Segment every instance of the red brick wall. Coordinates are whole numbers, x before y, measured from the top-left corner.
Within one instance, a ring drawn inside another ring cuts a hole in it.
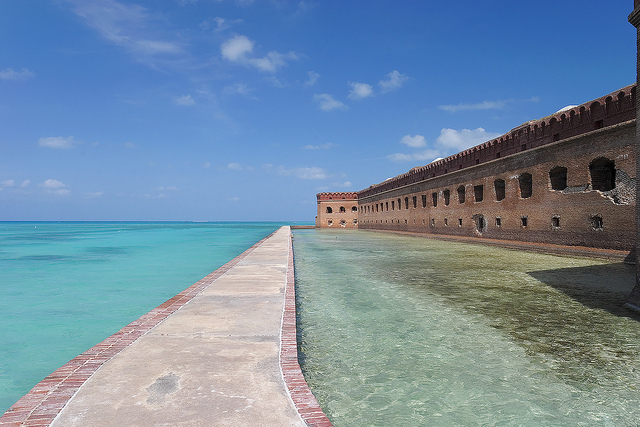
[[[334,193],[317,193],[317,206],[316,227],[321,228],[358,228],[358,208],[357,193],[353,192],[338,192]]]
[[[452,172],[384,191],[369,189],[359,193],[359,227],[363,229],[380,229],[463,236],[480,236],[489,238],[616,249],[631,251],[635,241],[636,176],[634,143],[635,139],[635,120],[591,131],[556,142],[552,142]],[[599,157],[615,162],[616,188],[606,192],[594,190],[589,167],[591,162]],[[567,188],[561,191],[551,189],[549,171],[556,166],[567,167]],[[530,198],[522,198],[518,178],[524,174],[531,174],[532,190]],[[505,198],[497,201],[494,182],[497,178],[505,181]],[[483,187],[483,201],[474,201],[474,189],[477,185]],[[465,202],[459,204],[457,190],[460,185],[465,187]],[[445,190],[450,192],[449,205],[445,203]],[[437,206],[433,206],[433,193],[437,194]],[[479,217],[484,219],[484,227],[479,227]],[[423,196],[427,204],[423,208]],[[398,210],[398,198],[402,206]],[[410,203],[407,210],[405,200]]]

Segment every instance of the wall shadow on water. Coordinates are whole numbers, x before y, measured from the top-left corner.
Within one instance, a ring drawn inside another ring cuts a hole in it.
[[[535,271],[531,271],[527,273],[537,280],[563,293],[588,308],[604,310],[616,316],[630,318],[640,322],[640,315],[624,306],[634,286],[635,266],[623,263],[585,266]]]

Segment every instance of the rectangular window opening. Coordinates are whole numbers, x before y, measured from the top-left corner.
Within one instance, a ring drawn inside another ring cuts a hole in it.
[[[476,185],[478,186],[474,186],[474,194],[475,202],[482,202],[483,200],[483,185]]]

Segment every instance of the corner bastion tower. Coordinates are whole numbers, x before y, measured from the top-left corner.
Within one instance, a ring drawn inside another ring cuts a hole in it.
[[[636,263],[636,279],[635,286],[626,305],[640,312],[640,206],[636,205],[636,211],[635,215],[636,223],[635,243]],[[637,82],[640,82],[640,0],[634,0],[634,10],[629,16],[629,21],[637,30]],[[635,154],[636,160],[636,178],[640,170],[640,126],[636,126]],[[640,197],[640,185],[636,185],[636,198]],[[636,105],[637,110],[636,117],[640,117],[640,105]]]
[[[353,192],[343,192],[335,193],[317,193],[317,205],[316,228],[358,228],[358,208],[357,193]]]

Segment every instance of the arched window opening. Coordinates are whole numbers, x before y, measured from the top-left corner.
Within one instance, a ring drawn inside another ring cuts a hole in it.
[[[401,199],[399,198],[398,197],[397,202],[398,210],[401,210],[402,208],[401,203]]]
[[[477,185],[475,186],[474,187],[474,196],[475,202],[482,202],[483,200],[483,185]]]
[[[561,191],[567,188],[567,167],[556,166],[549,171],[549,177],[552,191],[553,190]]]
[[[359,209],[355,206],[352,207],[352,212],[357,212],[358,210]]]
[[[485,219],[483,215],[474,215],[473,218],[475,226],[477,232],[482,233],[486,231],[486,223]]]
[[[422,201],[422,208],[426,208],[427,204],[427,196],[423,194],[421,197]]]
[[[412,199],[413,204],[413,208],[417,208],[417,196],[413,196]]]
[[[597,158],[590,163],[589,167],[591,178],[592,190],[609,191],[615,188],[615,162],[606,158]]]
[[[458,198],[460,204],[464,204],[465,202],[465,187],[461,185],[462,186],[459,186],[457,190]]]
[[[339,212],[343,213],[347,211],[346,210],[344,206],[340,206],[339,211]],[[377,209],[376,210],[377,212]]]
[[[433,207],[437,207],[438,198],[438,194],[437,192],[433,192],[432,195],[432,205]]]
[[[450,202],[450,191],[451,190],[447,189],[443,191],[443,195],[444,201],[445,206],[448,206]]]
[[[523,198],[530,198],[532,195],[532,175],[528,173],[524,173],[519,176],[518,181],[519,179],[520,197]]]
[[[409,209],[409,198],[407,197],[406,196],[404,200],[405,202],[405,209]]]
[[[391,201],[391,209],[394,210],[395,210],[395,201]]]
[[[331,207],[327,207],[326,209],[326,213],[330,214],[334,212],[333,211]]]
[[[506,185],[504,180],[502,179],[497,179],[494,181],[494,185],[496,200],[499,201],[503,200],[505,197],[505,193]]]

